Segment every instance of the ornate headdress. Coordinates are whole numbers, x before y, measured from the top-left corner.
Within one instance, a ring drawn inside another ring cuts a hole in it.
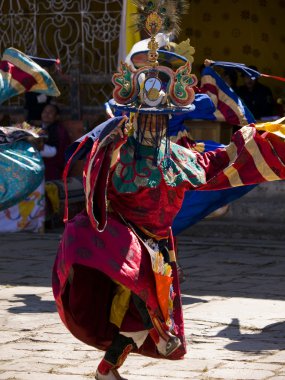
[[[193,88],[197,83],[197,79],[195,75],[191,74],[191,61],[173,52],[165,50],[164,51],[158,50],[159,45],[156,39],[157,34],[161,32],[170,35],[176,35],[179,30],[179,16],[186,11],[187,6],[185,1],[162,0],[142,1],[134,0],[138,8],[137,21],[136,25],[138,30],[145,30],[150,37],[148,44],[148,50],[134,53],[131,58],[133,64],[135,68],[132,68],[129,64],[121,62],[119,73],[114,74],[112,81],[115,87],[113,97],[119,108],[142,113],[170,113],[187,111],[188,113],[195,96]],[[190,49],[190,45],[188,41],[188,52],[194,51]]]

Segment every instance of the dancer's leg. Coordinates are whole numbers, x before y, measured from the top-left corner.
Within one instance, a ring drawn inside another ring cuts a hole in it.
[[[98,380],[124,380],[120,376],[117,370],[124,362],[127,356],[133,349],[135,345],[134,341],[131,337],[127,337],[119,333],[114,337],[111,345],[106,352],[103,359],[99,364],[96,374],[95,379]]]

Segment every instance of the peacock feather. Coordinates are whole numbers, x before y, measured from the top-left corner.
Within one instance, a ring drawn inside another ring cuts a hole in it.
[[[180,31],[180,18],[182,14],[186,14],[189,6],[188,1],[184,0],[132,0],[137,7],[138,11],[135,15],[135,26],[137,31],[146,30],[150,36],[160,32],[168,34],[177,35]],[[156,14],[159,21],[154,20],[153,14]]]

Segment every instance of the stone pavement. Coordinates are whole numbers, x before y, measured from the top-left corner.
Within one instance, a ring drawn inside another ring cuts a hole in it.
[[[213,233],[205,235],[205,231],[215,231],[215,223],[211,221],[209,226],[203,222],[180,237],[179,242],[180,261],[186,272],[186,280],[182,285],[186,335],[188,346],[188,352],[184,360],[176,361],[157,360],[136,355],[130,355],[121,373],[130,380],[195,379],[208,380],[212,379],[285,380],[285,264],[284,239],[276,240],[268,236],[262,240],[256,234],[247,236],[246,231],[241,235],[233,235],[226,227],[219,224],[219,228],[231,234],[220,237]],[[50,277],[56,250],[60,236],[59,232],[40,235],[22,233],[0,235],[0,380],[81,380],[94,378],[94,370],[103,353],[81,343],[71,336],[59,319],[53,300]]]

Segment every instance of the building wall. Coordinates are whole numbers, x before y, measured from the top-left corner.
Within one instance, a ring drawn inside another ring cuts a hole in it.
[[[7,46],[13,46],[29,54],[45,57],[59,57],[62,62],[63,72],[69,72],[74,55],[78,56],[80,62],[81,72],[106,76],[116,70],[122,0],[0,0],[0,13],[1,19],[0,32],[0,49],[1,53]],[[198,75],[200,66],[206,58],[217,60],[227,60],[256,65],[261,72],[285,77],[285,56],[283,52],[285,45],[285,32],[283,27],[285,10],[285,0],[189,0],[190,5],[189,14],[184,16],[182,22],[182,31],[178,39],[182,40],[190,36],[191,44],[196,48],[194,67],[194,72]],[[112,91],[112,85],[107,83],[84,87],[81,99],[84,104],[95,106],[100,104],[108,98]],[[285,84],[268,79],[261,80],[273,89],[275,95],[285,98]],[[68,98],[68,88],[62,87],[63,97]],[[19,99],[15,98],[13,102]]]
[[[240,62],[249,65],[256,65],[261,72],[285,77],[285,56],[284,52],[285,44],[284,18],[285,12],[285,0],[190,0],[189,15],[183,17],[183,30],[179,37],[179,41],[189,37],[196,50],[195,57],[194,71],[199,74],[199,68],[205,58],[217,60]],[[261,82],[271,87],[276,95],[285,97],[285,84],[271,79],[262,79]]]
[[[112,86],[109,79],[104,82],[104,77],[113,73],[117,67],[117,55],[120,27],[122,0],[55,0],[51,1],[43,0],[0,0],[0,52],[3,53],[4,49],[11,46],[18,49],[27,54],[35,56],[54,58],[60,58],[63,73],[69,73],[72,67],[72,63],[75,57],[79,63],[80,72],[86,74],[100,75],[101,84],[85,85],[81,95],[81,101],[87,105],[97,106],[103,103],[110,95],[112,91]],[[62,94],[60,101],[68,101],[69,86],[63,86],[59,83]],[[12,98],[12,103],[21,103],[22,97]]]

